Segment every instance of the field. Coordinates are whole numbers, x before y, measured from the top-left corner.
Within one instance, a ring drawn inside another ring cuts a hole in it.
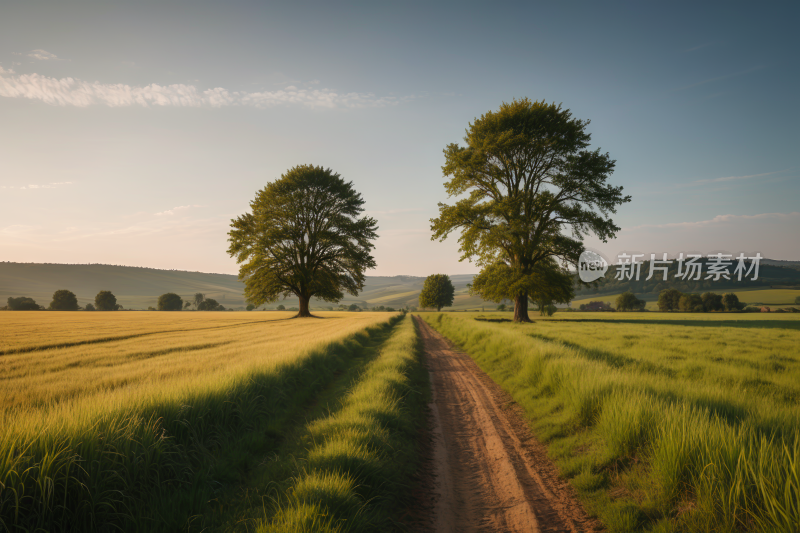
[[[226,479],[278,448],[291,428],[304,423],[311,407],[327,389],[355,386],[361,368],[375,359],[397,326],[398,315],[386,313],[320,313],[324,319],[289,320],[291,313],[65,313],[3,312],[0,329],[0,529],[95,530],[100,524],[129,531],[185,530],[188,518],[204,508]],[[406,372],[414,371],[414,346],[407,341],[393,353],[406,358]],[[372,396],[372,408],[382,408],[380,396]],[[350,509],[365,515],[364,505]],[[362,504],[375,495],[360,495]],[[390,393],[385,402],[398,404]]]
[[[429,313],[422,315],[432,326],[465,349],[490,376],[512,394],[529,416],[535,434],[546,442],[562,473],[571,479],[589,509],[600,516],[610,531],[796,531],[800,520],[800,401],[800,319],[791,315],[716,315],[618,314],[612,315],[562,314],[527,325],[484,320],[503,320],[503,315]]]

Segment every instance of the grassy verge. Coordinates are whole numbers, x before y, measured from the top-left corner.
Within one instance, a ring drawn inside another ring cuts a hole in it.
[[[413,477],[418,464],[417,436],[428,397],[427,374],[422,363],[420,342],[412,320],[408,316],[379,350],[377,357],[367,365],[356,383],[329,414],[310,422],[296,442],[266,466],[261,479],[275,479],[275,470],[283,470],[284,482],[272,484],[268,501],[256,526],[258,532],[284,532],[291,531],[336,532],[387,531],[403,529],[399,515],[408,506]],[[289,455],[294,456],[294,461],[287,460]]]
[[[128,406],[115,406],[100,416],[77,416],[73,419],[49,419],[49,425],[0,428],[0,530],[21,531],[173,531],[186,528],[187,519],[211,500],[231,465],[278,446],[287,427],[295,424],[298,415],[336,376],[354,363],[373,337],[383,335],[398,321],[393,318],[390,323],[374,326],[341,341],[324,344],[295,359],[264,370],[226,378],[206,387],[191,389],[187,394],[154,396]],[[227,459],[220,464],[220,453]]]
[[[621,357],[589,346],[539,339],[539,326],[478,322],[464,317],[433,313],[422,316],[436,329],[461,347],[524,408],[538,437],[545,441],[563,474],[571,480],[589,510],[599,516],[611,531],[800,531],[800,418],[797,405],[728,385],[694,381],[665,365],[645,364],[634,357]],[[789,363],[797,361],[787,354],[777,354]],[[765,364],[776,357],[768,351],[764,354]]]

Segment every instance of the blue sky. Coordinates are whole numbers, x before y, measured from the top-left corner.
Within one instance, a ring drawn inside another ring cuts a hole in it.
[[[615,241],[586,243],[613,258],[618,252],[759,252],[766,257],[800,260],[800,165],[798,161],[800,72],[796,34],[800,3],[765,3],[493,3],[165,2],[33,2],[4,2],[0,18],[0,261],[91,262],[235,273],[236,263],[226,255],[228,221],[244,212],[257,190],[295,164],[322,164],[354,182],[380,226],[374,275],[477,272],[473,265],[459,262],[456,241],[430,242],[429,221],[445,197],[441,167],[446,144],[461,141],[468,122],[506,101],[523,97],[560,102],[578,118],[591,120],[592,143],[618,160],[612,180],[634,198],[613,217],[622,230]]]

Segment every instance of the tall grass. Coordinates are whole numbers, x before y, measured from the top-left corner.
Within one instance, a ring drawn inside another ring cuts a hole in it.
[[[462,347],[529,412],[536,433],[549,442],[562,470],[583,491],[593,509],[612,531],[662,529],[682,531],[800,531],[800,409],[794,399],[800,390],[800,369],[795,358],[800,335],[795,321],[787,320],[786,328],[758,329],[758,322],[736,324],[736,328],[637,321],[601,320],[541,320],[532,325],[475,322],[470,315],[424,314],[431,325]]]
[[[221,355],[231,363],[232,370],[220,365],[212,347],[205,356],[183,351],[171,352],[160,365],[140,374],[132,387],[115,387],[110,392],[84,388],[92,380],[59,381],[51,391],[73,390],[75,394],[53,395],[46,404],[29,407],[14,402],[5,404],[0,427],[0,530],[25,531],[146,531],[175,530],[184,526],[188,515],[197,511],[213,492],[216,477],[214,455],[253,427],[267,428],[262,438],[278,435],[293,415],[358,355],[371,335],[390,327],[385,314],[327,321],[306,320],[252,324],[249,330],[217,332],[217,339],[239,342],[236,336],[244,336],[246,345]],[[142,361],[125,355],[136,346],[116,350],[92,345],[92,353],[72,353],[75,347],[41,350],[39,358],[52,360],[46,365],[68,372],[55,356],[83,361],[94,356],[112,358],[109,373],[123,372],[131,362],[149,364],[153,356]],[[3,391],[24,389],[25,379],[35,382],[37,377],[11,369],[2,384]],[[189,337],[160,337],[166,346],[190,341]],[[278,331],[286,338],[284,343],[271,343]],[[18,356],[28,358],[38,352],[29,351]],[[273,358],[271,348],[281,355]],[[95,361],[88,368],[101,366]],[[309,340],[297,342],[303,335]]]
[[[257,528],[259,532],[307,531],[312,532],[367,532],[403,529],[398,520],[399,513],[409,502],[411,479],[417,467],[417,434],[426,400],[427,376],[422,365],[420,343],[412,321],[409,316],[381,349],[380,355],[370,364],[352,390],[342,401],[342,407],[329,416],[315,421],[308,428],[311,445],[288,491],[276,499],[275,507]]]

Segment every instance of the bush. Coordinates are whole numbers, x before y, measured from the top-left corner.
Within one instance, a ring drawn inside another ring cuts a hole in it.
[[[219,304],[216,300],[209,298],[200,303],[198,307],[198,311],[213,311],[224,310],[224,307]]]
[[[679,306],[681,311],[688,312],[704,312],[703,301],[700,295],[694,294],[684,294],[680,299]]]
[[[640,311],[644,309],[646,302],[637,298],[632,291],[627,291],[619,296],[616,301],[617,311]]]
[[[16,297],[18,298],[9,297],[7,301],[8,303],[8,310],[39,310],[40,308],[32,298],[26,297]]]
[[[110,291],[102,290],[96,295],[95,300],[95,305],[98,311],[112,311],[117,310],[117,302],[116,298]]]
[[[580,311],[595,312],[602,311],[609,312],[614,310],[608,302],[596,301],[592,301],[588,304],[582,304],[578,307]]]
[[[182,298],[178,295],[174,293],[165,293],[158,298],[158,310],[163,311],[179,311],[183,309],[183,302]]]
[[[66,311],[75,311],[79,309],[77,298],[75,294],[68,290],[57,290],[53,295],[53,299],[49,307],[51,310]]]

